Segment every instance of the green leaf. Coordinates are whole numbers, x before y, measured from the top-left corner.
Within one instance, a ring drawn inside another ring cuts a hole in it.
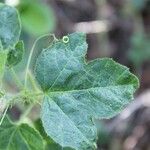
[[[8,47],[12,47],[18,42],[20,35],[21,29],[19,17],[18,13],[15,8],[13,8],[4,4],[0,3],[0,41],[2,42],[3,48],[4,50],[10,48]]]
[[[4,50],[3,49],[3,46],[1,40],[0,41],[0,51]]]
[[[38,82],[45,93],[44,101],[43,101],[41,117],[44,128],[46,132],[54,141],[58,143],[63,147],[70,147],[79,150],[92,150],[96,149],[97,131],[94,123],[94,119],[97,118],[101,119],[106,118],[110,118],[118,114],[133,98],[133,94],[139,85],[138,80],[134,75],[130,73],[128,68],[119,64],[108,58],[98,59],[91,61],[87,63],[85,60],[85,56],[87,52],[87,47],[86,38],[84,34],[80,33],[69,34],[67,40],[60,40],[56,41],[48,48],[43,50],[37,60],[35,71],[35,75]]]
[[[132,44],[131,48],[128,54],[129,58],[133,63],[135,66],[136,67],[140,67],[142,64],[143,63],[146,61],[150,60],[150,45],[149,38],[145,36],[144,37],[144,33],[136,32],[133,36],[131,40],[131,44]]]
[[[6,61],[7,61],[7,51],[0,51],[0,84],[1,86],[2,79],[4,74]]]
[[[17,65],[22,59],[23,58],[24,50],[24,45],[23,41],[19,41],[15,46],[15,47],[10,50],[8,54],[7,63],[7,64],[9,67]]]
[[[149,0],[132,0],[131,3],[132,8],[135,8],[136,10],[141,11],[144,7],[146,4],[146,2]]]
[[[59,144],[55,143],[52,139],[49,138],[45,132],[43,127],[42,124],[41,120],[39,118],[37,121],[36,120],[34,124],[36,128],[40,133],[44,139],[46,143],[46,145],[45,150],[61,150],[62,148]],[[73,149],[67,148],[63,148],[63,150],[71,150]]]
[[[46,145],[46,149],[44,150],[73,150],[75,149],[67,148],[63,148],[59,145],[55,143],[49,143]]]
[[[24,30],[25,30],[30,33],[36,36],[37,36],[53,31],[55,26],[55,17],[52,8],[43,3],[38,1],[39,0],[22,0],[19,6],[18,5],[18,9],[20,13],[22,23]]]
[[[35,130],[26,124],[16,125],[13,123],[6,117],[3,123],[0,127],[0,150],[44,150],[44,147],[43,140],[39,133]]]

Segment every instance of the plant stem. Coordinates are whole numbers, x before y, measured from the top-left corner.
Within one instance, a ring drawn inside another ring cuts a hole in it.
[[[0,121],[0,126],[1,126],[6,115],[7,111],[9,107],[8,105],[6,108]]]
[[[33,76],[30,71],[28,72],[30,83],[31,81],[32,87],[33,87],[35,91],[40,92],[40,90],[38,88]]]
[[[23,122],[23,121],[26,117],[31,111],[35,104],[31,104],[33,105],[29,105],[29,107],[27,109],[20,118],[19,123],[18,121],[19,124]]]
[[[36,97],[40,96],[43,96],[43,92],[38,92],[40,93],[34,93],[29,95],[32,96],[38,96]]]
[[[13,76],[16,82],[18,87],[22,89],[23,87],[23,85],[20,80],[19,80],[17,75],[14,69],[12,68],[10,69]]]

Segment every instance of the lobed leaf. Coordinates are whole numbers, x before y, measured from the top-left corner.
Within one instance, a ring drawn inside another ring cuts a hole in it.
[[[39,133],[35,130],[26,124],[16,125],[14,124],[6,117],[4,120],[3,124],[0,127],[0,150],[44,150],[44,147],[43,140]]]
[[[20,36],[21,29],[19,17],[18,13],[15,8],[8,6],[4,4],[0,3],[0,40],[2,44],[4,50],[14,46],[18,41]]]
[[[87,47],[86,38],[84,34],[80,33],[69,34],[65,39],[68,38],[67,40],[60,40],[56,41],[49,47],[43,50],[39,56],[36,64],[35,71],[35,75],[38,82],[45,93],[45,95],[42,107],[41,117],[44,128],[46,132],[54,141],[58,143],[63,147],[70,147],[74,149],[81,150],[92,150],[96,149],[97,131],[94,123],[94,119],[97,118],[101,119],[106,118],[110,118],[114,116],[120,112],[133,98],[133,94],[139,85],[138,80],[134,75],[130,73],[129,69],[123,66],[108,58],[97,59],[86,63],[85,56],[87,52]]]

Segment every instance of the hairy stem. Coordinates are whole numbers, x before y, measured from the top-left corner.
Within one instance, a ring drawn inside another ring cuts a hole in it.
[[[31,111],[35,104],[31,104],[33,105],[29,105],[29,106],[25,112],[24,112],[20,118],[19,123],[22,123],[23,121]]]
[[[33,76],[31,72],[30,71],[28,72],[30,83],[31,81],[32,87],[33,87],[35,91],[40,92],[39,88],[38,88]]]
[[[19,80],[17,75],[14,69],[12,68],[10,69],[14,79],[15,80],[18,87],[18,88],[22,89],[23,87],[23,85],[20,80]]]
[[[8,105],[6,108],[0,121],[0,126],[1,126],[6,115],[7,111],[9,107]]]

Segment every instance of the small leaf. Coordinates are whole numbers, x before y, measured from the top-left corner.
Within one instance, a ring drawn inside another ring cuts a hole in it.
[[[0,40],[2,43],[2,45],[4,50],[9,48],[10,47],[14,47],[14,45],[18,42],[20,35],[21,29],[19,17],[18,13],[15,8],[8,6],[4,4],[0,3]]]
[[[54,30],[55,24],[55,17],[52,8],[43,3],[38,1],[39,0],[22,0],[19,6],[18,5],[18,9],[20,13],[22,23],[24,30],[25,30],[31,34],[36,35],[34,36],[38,36],[44,34],[45,34]]]
[[[37,60],[35,71],[35,76],[41,87],[45,93],[45,95],[42,107],[41,117],[44,128],[46,132],[54,141],[58,143],[63,147],[70,147],[74,149],[81,150],[92,150],[96,149],[97,131],[93,120],[96,118],[102,119],[105,118],[110,118],[118,114],[133,98],[133,94],[139,85],[138,80],[134,75],[130,73],[129,69],[117,63],[111,59],[107,58],[99,59],[94,60],[87,63],[85,60],[85,56],[87,52],[87,45],[85,35],[81,33],[75,33],[67,36],[69,39],[67,43],[62,40],[56,41],[48,48],[43,50]]]
[[[9,51],[7,60],[7,64],[9,67],[17,65],[18,63],[22,60],[24,52],[24,45],[23,41],[19,41],[15,46],[15,48],[13,48]]]
[[[2,79],[4,74],[6,61],[7,61],[7,51],[0,51],[0,84],[1,86]]]
[[[14,124],[6,117],[3,123],[0,127],[0,150],[44,150],[44,146],[42,137],[40,135],[37,131],[30,127],[26,124],[16,125]]]

